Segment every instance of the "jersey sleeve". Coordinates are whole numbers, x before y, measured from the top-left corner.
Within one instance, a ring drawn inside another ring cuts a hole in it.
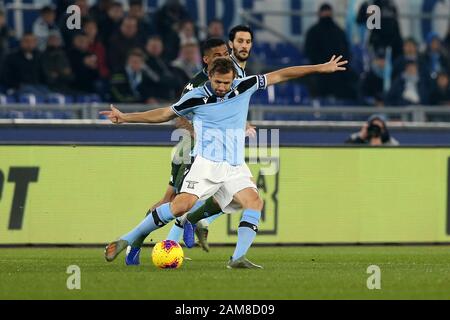
[[[235,94],[241,94],[247,92],[254,93],[258,90],[263,90],[267,88],[267,77],[264,75],[256,75],[237,80],[235,86]],[[234,96],[233,93],[231,97]]]
[[[205,102],[204,98],[199,95],[197,90],[193,89],[195,90],[190,91],[180,98],[180,100],[171,106],[172,111],[177,115],[180,116],[184,116],[186,117],[191,113],[199,106],[205,104]]]

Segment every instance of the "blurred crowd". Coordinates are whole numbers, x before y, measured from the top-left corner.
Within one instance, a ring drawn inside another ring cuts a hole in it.
[[[69,95],[96,93],[105,101],[136,103],[144,103],[173,100],[178,97],[183,87],[194,74],[202,69],[201,44],[208,37],[225,38],[224,28],[220,20],[210,20],[205,38],[199,39],[198,28],[190,18],[188,11],[178,0],[168,0],[155,12],[150,15],[145,9],[142,0],[129,0],[128,11],[123,7],[122,3],[111,0],[100,0],[90,8],[87,0],[59,1],[57,7],[47,6],[43,7],[33,25],[32,32],[23,35],[17,48],[9,48],[8,42],[11,32],[6,26],[4,13],[0,13],[0,86],[3,93],[31,94],[42,95],[55,92]],[[359,104],[376,106],[391,105],[442,105],[450,103],[450,29],[445,39],[441,39],[437,33],[430,33],[423,45],[412,38],[402,39],[398,19],[397,9],[391,0],[366,1],[361,7],[356,22],[363,27],[367,21],[366,7],[373,2],[382,8],[382,28],[368,34],[361,57],[365,54],[368,58],[361,71],[353,68],[343,73],[308,78],[306,83],[311,97],[330,97],[355,101]],[[304,53],[310,63],[322,63],[337,53],[356,61],[362,58],[355,55],[346,33],[335,20],[332,5],[324,4],[319,9],[318,22],[307,31],[304,44]],[[81,9],[81,29],[69,30],[66,25],[68,16],[65,9],[73,3]]]
[[[145,10],[141,0],[130,0],[127,12],[121,3],[110,0],[101,0],[95,5],[89,8],[87,0],[74,1],[59,1],[57,7],[46,6],[41,9],[39,17],[34,22],[32,32],[23,35],[17,48],[7,48],[7,40],[10,32],[6,27],[4,14],[0,14],[0,52],[1,60],[0,79],[3,91],[19,94],[29,94],[44,95],[49,93],[76,94],[96,93],[107,101],[137,103],[176,99],[189,79],[202,68],[202,63],[200,50],[201,42],[197,35],[197,30],[186,9],[176,0],[169,0],[150,17]],[[66,12],[66,8],[72,4],[78,5],[81,13],[81,29],[70,30],[66,25],[69,16]],[[223,38],[223,29],[220,21],[210,21],[211,36]]]
[[[369,4],[377,4],[381,9],[381,29],[373,29],[364,40],[360,56],[352,56],[351,45],[345,32],[335,21],[332,6],[324,3],[319,10],[319,21],[308,30],[304,48],[308,59],[313,63],[320,63],[337,52],[354,61],[359,59],[363,56],[368,56],[361,73],[351,69],[345,73],[317,77],[310,80],[311,95],[318,97],[331,96],[343,99],[349,99],[363,105],[383,106],[430,105],[450,105],[450,86],[449,82],[450,66],[450,25],[445,39],[441,39],[437,33],[431,32],[427,35],[426,42],[422,44],[418,43],[414,38],[403,39],[400,31],[397,9],[392,0],[376,0],[363,3],[359,11],[357,22],[363,30],[367,30],[366,22],[368,17],[366,13]]]

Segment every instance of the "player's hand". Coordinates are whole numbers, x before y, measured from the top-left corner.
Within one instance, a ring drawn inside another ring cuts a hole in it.
[[[124,114],[121,112],[111,104],[111,106],[110,104],[111,111],[100,111],[99,114],[107,116],[109,120],[113,123],[118,124],[126,122],[124,118]]]
[[[342,61],[340,60],[344,57],[341,55],[337,58],[334,54],[333,56],[329,62],[324,64],[321,70],[322,73],[333,73],[339,71],[345,71],[347,67],[342,67],[349,63],[348,62],[347,60]]]
[[[256,127],[251,125],[252,124],[247,123],[245,134],[246,137],[250,137],[254,138],[256,135]]]

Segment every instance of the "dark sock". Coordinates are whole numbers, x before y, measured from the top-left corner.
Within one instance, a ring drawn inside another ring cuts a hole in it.
[[[187,216],[188,221],[193,224],[194,224],[203,219],[218,214],[222,212],[221,208],[214,202],[213,197],[211,197],[204,202],[206,203],[194,211],[189,213]]]

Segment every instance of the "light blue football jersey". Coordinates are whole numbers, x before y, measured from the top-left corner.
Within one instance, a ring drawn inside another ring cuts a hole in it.
[[[192,113],[196,142],[192,154],[194,156],[199,155],[209,160],[217,162],[227,162],[232,165],[239,165],[245,162],[245,135],[246,123],[250,99],[253,93],[260,89],[266,89],[267,83],[266,75],[257,75],[239,79],[235,79],[232,84],[231,89],[223,98],[217,97],[212,90],[211,84],[208,80],[202,87],[195,88],[191,91],[185,94],[178,102],[171,106],[172,110],[179,116],[185,116]]]

